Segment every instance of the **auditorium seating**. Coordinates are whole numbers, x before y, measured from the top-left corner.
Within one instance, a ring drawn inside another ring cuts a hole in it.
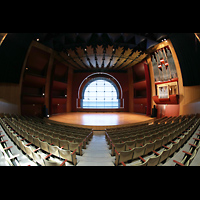
[[[91,138],[93,134],[92,130],[85,128],[79,128],[67,126],[46,122],[40,118],[20,116],[17,115],[7,116],[6,115],[2,118],[0,118],[0,122],[7,134],[18,147],[39,165],[43,165],[47,166],[56,165],[63,166],[68,161],[76,165],[77,161],[76,154],[82,155],[82,148],[86,148],[86,144]],[[55,162],[54,158],[58,158]]]
[[[109,146],[111,155],[115,157],[115,166],[191,166],[200,165],[198,157],[200,154],[199,150],[200,144],[200,120],[199,115],[182,115],[184,116],[172,117],[164,117],[159,119],[155,119],[154,122],[145,122],[140,124],[123,126],[123,127],[105,129],[105,137]],[[30,117],[14,115],[5,115],[0,117],[0,123],[6,133],[18,148],[26,155],[38,165],[47,166],[65,166],[69,163],[76,165],[77,163],[77,155],[81,156],[83,150],[91,139],[93,135],[93,131],[91,129],[74,127],[58,124],[35,117]],[[0,134],[1,144],[0,149],[6,158],[11,147],[4,146],[3,135]],[[9,165],[18,165],[12,157],[12,154],[8,160]]]
[[[186,116],[170,117],[166,117],[159,119],[155,120],[154,123],[146,124],[136,126],[130,126],[125,128],[111,129],[107,129],[105,134],[107,141],[110,146],[111,150],[111,155],[115,155],[115,166],[121,165],[142,166],[151,166],[160,165],[172,156],[179,150],[193,135],[200,124],[200,119],[198,115],[184,115]],[[173,165],[189,165],[194,158],[198,151],[199,146],[195,143],[188,146],[192,147],[189,152],[184,151],[184,159],[180,161],[178,160],[173,160]],[[200,138],[196,138],[195,142],[199,142]]]

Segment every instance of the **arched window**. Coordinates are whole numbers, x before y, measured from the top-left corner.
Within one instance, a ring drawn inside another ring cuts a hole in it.
[[[120,107],[119,94],[118,88],[117,87],[114,82],[107,78],[101,77],[98,77],[94,78],[87,83],[83,89],[82,94],[81,108],[89,108],[102,109],[115,108],[115,109]]]

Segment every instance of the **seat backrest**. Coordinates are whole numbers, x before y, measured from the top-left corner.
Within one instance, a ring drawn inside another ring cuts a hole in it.
[[[140,156],[144,155],[144,152],[146,148],[146,143],[144,146],[140,147],[136,147],[134,150],[133,155],[133,159],[138,158]]]
[[[59,150],[58,152],[59,147],[57,146],[51,146],[53,145],[48,144],[49,152],[50,153],[58,157],[59,157]]]
[[[72,161],[71,155],[71,151],[70,150],[60,149],[59,147],[59,152],[60,158],[66,159],[70,161]]]
[[[159,149],[162,145],[162,141],[163,143],[162,139],[156,139],[154,149],[155,151],[158,147]]]
[[[69,142],[69,150],[71,151],[75,151],[73,150],[77,149],[77,154],[79,151],[78,152],[79,146],[79,144],[77,143]]]
[[[23,152],[25,152],[25,147],[22,141],[20,140],[18,140],[19,147],[20,147]]]
[[[40,145],[41,149],[47,152],[49,152],[48,144],[49,143],[40,141]]]
[[[147,166],[154,166],[158,165],[161,157],[162,153],[158,156],[149,158],[148,163],[147,161]]]
[[[25,151],[27,155],[31,158],[33,158],[32,152],[30,147],[26,146],[24,146]]]
[[[115,144],[116,143],[120,143],[121,139],[117,139],[119,138],[115,139],[112,139],[112,143]]]
[[[32,143],[34,142],[34,137],[33,139],[32,135],[28,135],[28,141]]]
[[[54,146],[58,146],[59,148],[59,139],[57,138],[52,137],[51,139],[51,143],[52,142]]]
[[[44,162],[40,154],[36,153],[33,152],[33,159],[38,163],[43,166],[44,166]]]
[[[168,158],[171,150],[171,147],[170,149],[166,149],[163,151],[159,162],[161,162]]]
[[[133,153],[134,149],[132,150],[126,151],[122,151],[120,154],[120,156],[119,163],[129,161],[127,160],[132,160],[133,156]]]
[[[81,138],[77,138],[73,141],[76,143],[80,143],[79,144],[84,140]]]
[[[133,149],[135,147],[136,141],[135,140],[133,141],[126,141],[126,150],[125,148],[126,151],[131,150],[129,148]]]
[[[151,136],[145,136],[144,139],[144,144],[149,143],[151,140]]]
[[[154,150],[155,142],[151,143],[147,143],[146,146],[144,153],[145,156],[147,154]]]
[[[59,147],[61,148],[62,147],[67,150],[69,149],[69,142],[66,140],[60,140],[59,138]]]
[[[40,147],[40,142],[39,138],[34,138],[34,145],[38,147]]]
[[[44,140],[44,134],[40,132],[38,132],[38,135],[40,140]]]
[[[115,143],[115,148],[120,154],[121,151],[125,151],[126,145],[126,143]]]
[[[136,147],[139,147],[144,144],[144,138],[140,139],[136,139]]]
[[[46,142],[51,144],[51,137],[47,135],[44,135],[44,138],[45,142]]]
[[[71,136],[66,136],[66,139],[70,142],[74,142],[75,138]]]
[[[169,141],[169,135],[165,136],[163,136],[162,141],[162,145],[164,145],[168,143]]]
[[[177,143],[173,143],[173,147],[172,145],[170,153],[169,155],[171,155],[177,150],[178,146],[178,144],[180,140],[179,140],[177,141],[175,142]]]
[[[50,160],[43,159],[43,160],[45,164],[45,166],[60,166],[61,163],[60,163],[53,161],[48,161]]]
[[[59,139],[62,140],[66,140],[66,136],[64,135],[59,134]]]

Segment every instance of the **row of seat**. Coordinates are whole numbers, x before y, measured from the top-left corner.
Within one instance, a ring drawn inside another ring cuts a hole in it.
[[[38,142],[37,144],[27,141],[26,145],[24,142],[25,140],[26,139],[21,136],[8,125],[5,121],[1,119],[0,122],[7,134],[20,149],[36,162],[38,162],[40,165],[47,164],[48,161],[43,161],[45,160],[49,158],[49,157],[53,155],[61,159],[65,159],[65,162],[68,161],[74,164],[75,165],[77,164],[76,151],[78,149],[76,149],[72,152],[69,150],[63,149],[62,147],[54,146],[51,145],[36,138]],[[41,157],[40,153],[45,152],[45,156]],[[35,153],[38,152],[39,150],[39,153]]]
[[[135,137],[132,139],[134,139],[149,135],[154,132],[165,130],[167,128],[173,128],[173,126],[180,125],[184,123],[185,118],[181,120],[183,121],[174,121],[170,123],[171,122],[160,124],[149,124],[145,126],[138,129],[126,129],[126,131],[124,130],[111,132],[106,130],[106,132],[112,140],[118,139],[124,137]],[[108,139],[107,136],[106,139]]]
[[[139,138],[135,138],[131,141],[129,141],[130,137],[126,138],[128,139],[126,141],[124,137],[125,142],[119,143],[116,142],[116,140],[109,140],[111,144],[112,148],[111,151],[111,155],[114,155],[115,153],[115,148],[118,152],[122,151],[126,151],[135,147],[139,147],[148,143],[151,143],[158,139],[163,138],[164,138],[164,143],[167,139],[167,141],[171,141],[177,134],[177,132],[180,132],[185,130],[185,126],[179,126],[177,124],[175,128],[175,126],[161,131],[155,131],[151,134],[138,139]],[[121,140],[119,139],[118,141],[120,142]],[[189,126],[192,122],[190,122]],[[176,128],[178,127],[179,129]],[[133,138],[132,136],[131,139]],[[109,137],[108,135],[107,137]]]
[[[49,150],[47,146],[49,145],[50,144],[56,146],[64,148],[66,150],[74,151],[76,148],[76,153],[79,153],[77,154],[82,155],[82,143],[76,143],[70,142],[66,140],[61,140],[56,138],[52,138],[53,140],[49,137],[49,143],[45,140],[43,139],[42,141],[40,138],[36,137],[33,136],[24,131],[18,130],[17,129],[12,123],[7,120],[8,125],[12,128],[13,132],[13,133],[17,133],[16,137],[17,136],[24,137],[22,138],[29,142],[30,145],[31,143],[41,148],[45,151],[47,151]]]
[[[148,161],[149,164],[147,165],[153,165],[149,163],[153,162],[154,164],[158,161],[161,162],[163,161],[165,157],[164,155],[167,155],[168,156],[172,154],[181,146],[185,143],[185,142],[191,135],[194,131],[194,128],[193,128],[187,132],[183,133],[182,128],[181,128],[176,131],[172,133],[170,133],[166,136],[164,136],[160,139],[153,141],[155,142],[145,144],[140,147],[136,147],[128,151],[122,151],[119,153],[115,148],[115,157],[116,155],[115,164],[116,166],[120,164],[121,163],[139,158],[142,160],[142,156],[144,156],[152,152],[158,155],[157,153],[155,150],[160,149],[158,148],[164,147],[167,152],[166,151],[163,156],[161,153],[162,157],[162,159],[157,158],[156,160],[153,156],[152,159],[156,162],[150,161],[152,160]],[[194,124],[194,119],[191,119],[185,126],[185,130],[187,130],[191,125],[192,120]],[[166,153],[169,152],[169,154]],[[199,124],[199,119],[198,122]],[[171,150],[169,151],[166,150]],[[173,140],[172,138],[173,136]]]
[[[57,132],[61,132],[61,134],[65,134],[68,132],[72,134],[75,133],[79,134],[79,133],[83,135],[87,135],[91,130],[91,129],[83,127],[77,127],[66,125],[62,123],[61,124],[57,122],[47,119],[43,119],[36,117],[30,117],[18,115],[12,115],[8,117],[13,119],[16,119],[19,123],[20,121],[25,124],[29,127],[31,128],[35,126],[48,130]]]
[[[69,145],[71,144],[71,146],[82,144],[82,148],[86,148],[86,144],[88,141],[88,137],[82,138],[73,138],[66,136],[62,135],[59,137],[53,137],[49,135],[47,135],[36,130],[31,130],[33,131],[29,132],[24,131],[22,126],[15,126],[14,128],[17,132],[28,140],[33,143],[37,143],[37,140],[35,139],[38,139],[42,141],[44,141],[50,144],[53,144],[57,146],[64,146],[65,149],[71,149]],[[32,140],[36,140],[35,142]],[[79,150],[81,151],[81,149]],[[81,152],[79,153],[81,154]]]
[[[8,161],[5,163],[9,165],[7,166],[11,165],[9,166],[17,166],[18,164],[18,162],[16,162],[16,156],[13,156],[11,150],[11,148],[14,146],[7,146],[7,141],[9,141],[4,138],[5,136],[5,134],[2,134],[2,131],[0,131],[0,150],[2,153],[4,157],[5,161]]]
[[[165,124],[170,123],[175,123],[180,122],[185,119],[186,115],[181,115],[177,117],[166,117],[166,116],[162,118],[156,119],[154,119],[153,123],[152,121],[148,123],[146,122],[144,122],[139,125],[129,125],[124,127],[110,128],[106,129],[106,131],[111,137],[111,135],[115,136],[117,133],[117,135],[122,133],[135,132],[142,132],[144,130],[149,128],[149,125],[160,125],[160,127]]]
[[[196,133],[197,134],[193,134],[193,135],[188,142],[184,146],[181,150],[181,151],[176,154],[170,161],[166,163],[166,165],[175,166],[187,166],[191,165],[195,166],[197,164],[198,166],[197,162],[196,162],[199,158],[200,157],[196,157],[198,152],[199,152],[200,144],[200,130],[197,128]],[[197,127],[200,127],[198,122],[194,125]],[[197,160],[194,163],[193,161],[195,157],[196,159],[194,160]]]
[[[17,120],[12,118],[12,121],[14,121],[14,120],[23,125],[24,125],[24,128],[28,130],[27,131],[32,128],[34,129],[36,127],[40,129],[42,130],[40,131],[54,132],[55,134],[57,133],[63,135],[61,134],[67,135],[65,134],[70,134],[72,136],[76,136],[74,137],[80,136],[84,136],[88,134],[91,130],[92,129],[78,129],[67,127],[63,127],[60,125],[43,121],[39,122],[35,122],[30,120],[30,121]]]
[[[148,132],[144,133],[141,135],[127,136],[116,139],[109,138],[111,137],[107,135],[108,139],[108,145],[109,143],[111,148],[112,147],[113,149],[113,145],[119,144],[120,143],[124,143],[128,144],[126,148],[127,149],[128,149],[130,144],[132,148],[133,147],[138,147],[148,142],[154,141],[155,139],[160,138],[166,135],[176,129],[173,126],[169,128],[167,127],[164,129],[155,129],[151,131],[146,131]]]
[[[20,128],[29,133],[38,136],[40,135],[36,135],[37,133],[40,134],[49,135],[47,136],[56,137],[62,139],[68,140],[73,142],[76,139],[85,139],[91,132],[91,128],[90,131],[87,129],[81,132],[78,129],[78,133],[74,133],[70,131],[72,129],[65,129],[65,131],[58,131],[60,130],[55,128],[58,126],[43,124],[40,125],[36,123],[34,124],[31,123],[33,122],[21,121],[17,121],[16,119],[12,119],[12,123],[13,123]],[[89,137],[92,137],[92,133],[87,139],[92,139]]]
[[[33,135],[24,131],[14,124],[7,118],[5,118],[5,120],[17,133],[23,137],[28,141],[31,143],[35,144],[36,146],[40,146],[40,143],[43,144],[43,149],[44,147],[45,142],[55,146],[61,147],[67,150],[74,151],[76,148],[77,150],[76,154],[82,155],[82,147],[85,148],[86,148],[86,141],[88,141],[88,137],[93,134],[92,133],[92,131],[85,139],[77,138],[75,139],[77,140],[71,141],[65,140],[57,138],[54,138],[50,136],[48,136],[44,134],[39,134],[37,131],[31,132],[35,134]],[[41,143],[42,142],[44,143]]]

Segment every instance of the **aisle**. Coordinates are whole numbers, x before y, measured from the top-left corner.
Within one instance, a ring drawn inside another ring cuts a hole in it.
[[[110,151],[106,142],[105,136],[105,132],[103,131],[94,131],[94,134],[92,139],[86,149],[84,149],[84,154],[78,158],[78,162],[77,166],[114,166],[114,164],[115,156],[111,157],[110,152]]]

